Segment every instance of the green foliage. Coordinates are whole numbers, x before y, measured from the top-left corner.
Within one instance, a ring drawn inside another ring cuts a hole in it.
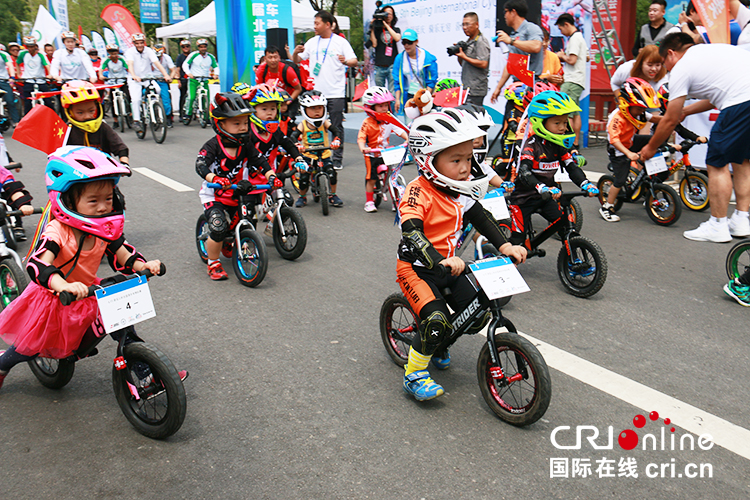
[[[636,37],[640,30],[642,25],[649,23],[648,15],[648,11],[650,6],[652,2],[651,0],[638,0],[636,10]]]
[[[28,6],[24,3],[18,3],[11,0],[0,0],[0,26],[0,41],[6,45],[9,42],[16,40],[16,34],[22,31],[20,21],[26,21],[28,16]]]

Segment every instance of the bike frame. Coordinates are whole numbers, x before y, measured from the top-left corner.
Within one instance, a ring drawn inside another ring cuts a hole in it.
[[[560,233],[568,255],[570,255],[570,249],[569,240],[573,237],[578,235],[570,221],[571,211],[570,207],[572,198],[580,196],[587,196],[586,192],[563,193],[558,202],[563,210],[563,217],[551,223],[540,233],[533,235],[533,228],[531,218],[527,221],[524,230],[526,237],[527,249],[529,252],[529,257],[536,255],[544,256],[543,250],[540,251],[539,246],[545,241],[557,233]]]
[[[316,155],[317,159],[310,164],[308,170],[310,174],[310,186],[314,194],[318,196],[317,186],[317,182],[320,176],[325,176],[326,181],[330,191],[330,177],[328,173],[325,169],[322,156],[324,151],[331,148],[322,148],[320,149],[308,149],[305,151]]]

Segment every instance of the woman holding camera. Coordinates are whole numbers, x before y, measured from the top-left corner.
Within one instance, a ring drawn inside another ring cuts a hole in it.
[[[401,39],[401,32],[399,28],[395,27],[397,20],[394,9],[390,6],[380,8],[380,2],[377,2],[378,8],[373,17],[370,28],[370,46],[374,48],[375,52],[374,65],[375,63],[374,78],[375,85],[383,87],[387,85],[390,92],[394,92],[394,87],[392,75],[392,69],[394,61],[398,53],[397,44]]]

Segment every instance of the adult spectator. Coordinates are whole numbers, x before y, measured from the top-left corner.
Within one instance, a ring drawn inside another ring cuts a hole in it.
[[[42,92],[46,92],[51,90],[46,78],[50,64],[45,55],[39,52],[37,43],[34,37],[24,37],[25,48],[18,54],[17,61],[17,67],[20,68],[20,75],[23,80],[22,95],[24,102],[24,112],[28,113],[32,107],[31,95],[35,88]],[[52,98],[45,98],[44,102],[49,108],[54,108]]]
[[[626,62],[620,65],[613,75],[610,82],[612,90],[617,94],[627,78],[632,77],[640,78],[648,82],[655,91],[658,91],[661,85],[668,82],[667,70],[663,63],[663,59],[659,52],[659,48],[655,45],[646,45],[640,52],[637,58]]]
[[[473,12],[469,12],[464,15],[462,25],[464,34],[468,36],[466,52],[460,48],[456,55],[462,67],[462,85],[469,90],[467,102],[481,106],[488,91],[488,84],[490,53],[490,47],[489,42],[479,29],[478,15]]]
[[[403,108],[407,100],[411,98],[420,88],[426,88],[433,92],[438,76],[437,58],[433,55],[418,46],[418,34],[412,29],[406,29],[401,39],[404,50],[398,54],[394,61],[391,78],[394,84],[394,90],[396,99],[395,104],[396,113]]]
[[[292,100],[292,103],[287,111],[289,116],[295,117],[299,108],[297,98],[303,89],[298,76],[296,68],[292,66],[292,62],[282,62],[279,48],[274,46],[270,46],[265,49],[265,62],[259,65],[256,71],[256,83],[268,83],[283,89],[288,92]]]
[[[179,83],[180,93],[179,106],[180,118],[182,118],[183,108],[184,110],[184,104],[188,91],[188,81],[182,68],[182,65],[190,53],[191,51],[191,42],[187,39],[183,39],[180,43],[180,53],[176,59],[175,64],[179,71]]]
[[[55,49],[54,45],[48,43],[44,45],[44,53],[48,60],[49,61],[51,61],[54,55]]]
[[[328,113],[331,121],[333,133],[340,138],[342,143],[340,148],[334,151],[332,161],[335,169],[340,170],[342,167],[344,134],[343,123],[344,111],[346,107],[345,89],[346,85],[346,68],[356,66],[357,58],[349,42],[344,37],[334,36],[332,27],[334,19],[330,12],[323,10],[316,13],[314,21],[314,30],[316,35],[303,45],[296,46],[293,52],[293,62],[298,64],[302,60],[308,60],[311,73],[315,78],[314,89],[320,91],[327,99]]]
[[[578,104],[586,83],[586,61],[588,54],[587,46],[582,34],[575,26],[575,20],[571,14],[565,13],[559,16],[556,23],[562,34],[568,38],[566,49],[557,53],[560,60],[564,65],[564,81],[560,87],[561,91],[569,95],[574,102]],[[580,112],[571,113],[571,123],[575,138],[573,149],[579,150],[581,130],[581,121]]]
[[[635,58],[641,49],[647,45],[653,44],[658,45],[673,25],[664,19],[666,11],[667,4],[666,0],[653,0],[648,11],[649,23],[643,25],[640,30],[639,35],[636,37],[632,53]]]
[[[711,218],[696,229],[684,232],[684,237],[696,241],[729,242],[733,236],[740,237],[750,236],[750,221],[747,216],[750,205],[750,86],[746,85],[750,77],[750,53],[744,49],[724,44],[694,44],[692,37],[683,33],[673,33],[664,38],[659,49],[670,75],[669,84],[670,98],[667,110],[647,146],[641,150],[640,155],[643,160],[651,158],[659,147],[670,135],[683,116],[716,108],[721,111],[711,131],[706,159],[708,174]],[[736,209],[731,219],[727,220],[728,206],[732,192],[733,178],[727,167],[732,162],[736,200]],[[684,108],[684,104],[688,95],[701,101]]]
[[[510,52],[529,56],[529,70],[533,71],[536,76],[540,76],[543,71],[543,34],[540,27],[526,20],[528,9],[525,0],[509,0],[504,6],[504,22],[513,30],[510,35],[501,30],[497,32],[497,41],[509,45]],[[506,66],[491,98],[493,104],[497,99],[510,76]]]
[[[20,119],[19,112],[16,104],[15,95],[11,86],[10,81],[16,78],[15,64],[8,53],[0,50],[0,87],[5,93],[3,96],[9,115],[11,125],[17,124]]]
[[[393,70],[393,65],[398,54],[397,43],[402,40],[401,29],[395,26],[398,19],[392,6],[384,6],[381,11],[387,13],[388,17],[384,20],[373,19],[370,25],[369,36],[369,40],[365,47],[374,47],[374,81],[376,86],[387,87],[391,92],[395,92]]]
[[[144,78],[148,78],[152,73],[152,67],[156,67],[165,80],[169,80],[169,75],[165,69],[160,63],[156,54],[150,47],[146,47],[145,42],[145,36],[141,33],[132,34],[133,46],[125,52],[124,57],[126,61],[129,73],[128,84],[129,93],[131,98],[131,108],[133,119],[133,126],[136,131],[142,131],[142,126],[140,112],[140,105],[142,98],[142,92],[147,83],[141,81]]]
[[[178,76],[178,70],[173,61],[170,55],[166,53],[164,45],[161,43],[154,44],[154,50],[161,65],[169,74],[169,78],[164,81],[160,80],[158,82],[160,89],[160,93],[163,103],[165,112],[167,116],[167,127],[173,128],[173,119],[172,98],[170,88],[170,82]],[[155,78],[162,76],[153,66],[150,77]]]
[[[65,31],[61,35],[65,47],[55,51],[50,66],[50,75],[60,83],[66,80],[89,80],[92,84],[96,82],[97,76],[89,56],[81,49],[76,47],[78,42],[75,34],[71,31]]]

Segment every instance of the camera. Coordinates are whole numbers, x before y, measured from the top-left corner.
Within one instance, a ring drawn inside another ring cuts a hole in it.
[[[378,0],[376,3],[376,10],[373,15],[373,20],[370,27],[378,29],[383,28],[383,21],[387,20],[388,14],[382,7],[382,0]]]
[[[447,48],[447,52],[449,56],[453,56],[457,55],[460,50],[462,50],[466,51],[469,45],[467,41],[460,41],[455,44]]]

